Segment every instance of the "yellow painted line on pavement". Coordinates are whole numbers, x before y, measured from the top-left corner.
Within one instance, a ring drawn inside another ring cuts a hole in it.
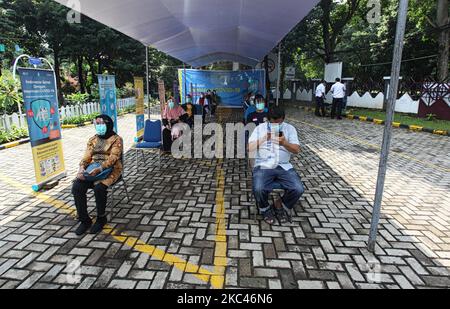
[[[103,232],[112,236],[115,240],[128,246],[139,252],[147,254],[152,257],[175,267],[179,270],[187,273],[191,273],[198,279],[204,282],[210,282],[212,287],[220,289],[223,288],[224,276],[224,269],[217,267],[217,270],[222,270],[218,273],[210,271],[188,262],[174,255],[167,253],[163,250],[148,244],[134,237],[131,237],[124,233],[120,232],[108,225],[104,228]],[[0,181],[20,190],[24,193],[32,196],[60,210],[65,213],[75,217],[76,210],[62,201],[45,194],[35,192],[19,182],[4,175],[0,174]],[[220,221],[218,226],[222,226],[223,218],[218,221]],[[223,251],[223,247],[221,247],[219,254]],[[217,261],[217,266],[219,266],[219,261]]]
[[[221,166],[224,160],[219,159],[216,170],[216,182],[217,186],[216,197],[216,215],[215,238],[214,267],[214,271],[215,275],[211,278],[211,285],[213,283],[223,289],[225,277],[225,268],[227,265],[227,239],[226,232],[225,211],[224,202],[225,180],[224,170]]]
[[[381,151],[381,146],[371,144],[361,139],[350,136],[347,134],[340,133],[323,127],[306,122],[297,120],[298,122],[323,131],[330,133],[334,135],[339,136],[345,139],[353,141],[357,143],[362,144],[375,149],[379,151]],[[440,166],[420,160],[415,158],[411,156],[400,153],[395,153],[393,154],[412,161],[414,161],[423,165],[445,172],[450,172],[450,169],[445,167]]]

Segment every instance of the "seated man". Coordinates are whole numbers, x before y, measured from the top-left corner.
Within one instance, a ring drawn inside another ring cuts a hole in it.
[[[256,111],[252,113],[247,116],[246,123],[250,123],[252,122],[257,126],[267,121],[267,117],[268,115],[265,103],[264,97],[262,95],[258,95],[255,97],[256,103]]]
[[[291,154],[296,154],[300,153],[300,145],[296,129],[291,125],[284,122],[285,118],[285,114],[284,110],[278,107],[272,107],[268,114],[268,122],[259,125],[252,134],[249,140],[249,151],[252,157],[256,158],[253,174],[253,192],[258,206],[263,216],[265,222],[269,224],[274,224],[276,217],[282,223],[291,222],[290,212],[305,191],[301,180],[290,162]],[[279,200],[275,203],[273,209],[268,200],[270,194],[273,189],[274,183],[278,183],[285,191],[285,195]]]

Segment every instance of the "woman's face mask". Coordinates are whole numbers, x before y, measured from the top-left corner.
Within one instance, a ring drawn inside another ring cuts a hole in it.
[[[105,135],[107,131],[107,127],[106,124],[96,124],[95,127],[97,134],[98,135],[100,136],[104,136]]]
[[[176,106],[175,105],[173,101],[169,101],[168,104],[169,108],[172,109]]]

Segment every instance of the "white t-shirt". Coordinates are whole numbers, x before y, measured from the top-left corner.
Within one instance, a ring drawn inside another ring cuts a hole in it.
[[[343,84],[339,82],[337,82],[332,86],[331,91],[332,95],[333,93],[333,98],[340,99],[340,98],[344,98],[346,94],[346,86]]]
[[[326,89],[324,84],[322,83],[318,85],[316,89],[316,97],[321,97],[325,96]]]
[[[203,105],[204,107],[209,106],[209,101],[206,97],[204,100],[204,105]],[[198,98],[195,104],[196,105],[200,105],[200,99],[202,98]]]
[[[292,164],[290,163],[291,153],[284,147],[271,141],[267,141],[261,145],[256,154],[255,159],[255,167],[261,166],[261,167],[269,169],[274,169],[279,166],[287,171],[293,168]],[[281,127],[281,131],[288,142],[292,144],[300,145],[297,132],[294,126],[284,122]],[[250,143],[256,142],[268,134],[270,126],[268,122],[258,125],[250,137],[249,142]],[[273,131],[271,136],[274,136]]]

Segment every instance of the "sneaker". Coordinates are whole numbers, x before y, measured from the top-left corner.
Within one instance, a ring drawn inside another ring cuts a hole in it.
[[[103,229],[104,226],[106,225],[107,221],[106,217],[98,217],[94,225],[92,226],[90,230],[90,234],[96,234],[100,233]]]
[[[86,233],[92,225],[92,221],[88,222],[81,222],[77,229],[75,230],[75,234],[78,236],[80,236]]]
[[[272,209],[269,209],[263,213],[263,219],[267,224],[272,225],[275,223],[275,215]]]

